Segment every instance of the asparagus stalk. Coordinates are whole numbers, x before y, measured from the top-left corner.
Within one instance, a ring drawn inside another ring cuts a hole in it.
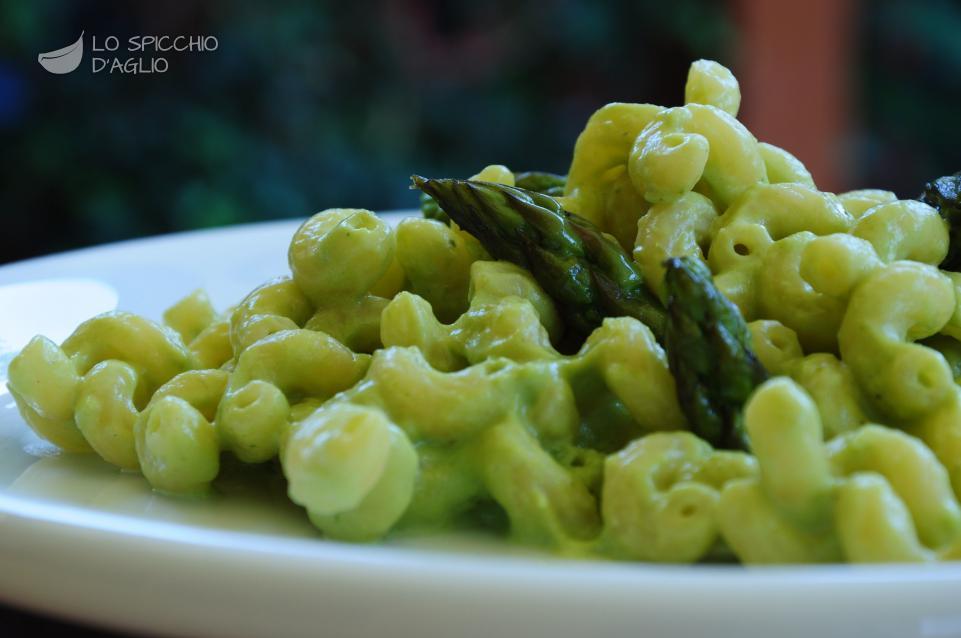
[[[664,337],[665,311],[646,288],[638,268],[614,239],[602,233],[588,221],[563,210],[555,199],[542,193],[492,183],[452,179],[428,179],[413,175],[414,186],[432,197],[454,222],[472,234],[494,256],[527,268],[556,303],[571,337],[580,340],[600,324],[605,316],[632,316],[647,324],[660,341]]]
[[[664,342],[671,371],[675,380],[679,402],[694,432],[715,446],[746,449],[742,420],[742,407],[754,388],[767,378],[767,373],[751,349],[749,331],[736,306],[714,287],[710,273],[700,260],[684,257],[668,259],[665,263],[668,320]]]
[[[924,202],[938,210],[941,217],[947,221],[949,229],[949,246],[948,253],[940,266],[946,270],[956,271],[961,270],[961,171],[953,175],[941,177],[932,181],[925,185],[920,201]]]
[[[564,176],[542,171],[529,171],[514,174],[516,187],[545,194],[553,197],[562,196],[566,184],[567,178]]]
[[[542,193],[554,197],[563,195],[567,180],[566,176],[542,171],[528,171],[514,174],[516,187],[526,190]],[[450,218],[432,197],[426,193],[422,193],[420,199],[420,207],[423,217],[449,224]]]
[[[750,347],[750,335],[739,310],[716,289],[706,265],[694,258],[673,258],[666,261],[667,313],[645,289],[639,271],[617,243],[589,222],[564,210],[554,198],[540,193],[495,184],[451,179],[429,179],[413,176],[415,186],[433,197],[454,221],[477,238],[492,255],[527,268],[556,302],[568,328],[583,338],[607,316],[634,316],[648,325],[666,349],[679,400],[694,432],[717,447],[746,448],[742,423],[742,407],[754,388],[768,376]]]

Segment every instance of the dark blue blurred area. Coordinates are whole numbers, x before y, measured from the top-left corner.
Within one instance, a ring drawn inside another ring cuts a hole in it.
[[[736,67],[735,48],[738,38],[733,4],[703,0],[673,0],[666,11],[663,2],[641,0],[510,2],[237,2],[117,3],[52,0],[0,2],[0,262],[121,238],[264,219],[305,216],[324,207],[345,206],[383,210],[416,206],[416,198],[408,189],[409,174],[468,176],[489,163],[504,163],[516,170],[566,171],[575,138],[592,111],[610,100],[680,104],[688,63],[704,56]],[[856,159],[866,168],[853,176],[873,186],[917,190],[928,169],[956,157],[961,134],[951,121],[957,112],[961,38],[947,28],[961,21],[957,2],[931,3],[919,18],[909,2],[869,3],[871,14],[859,19],[865,98],[859,101]],[[167,53],[167,73],[144,75],[90,73],[91,38],[167,35],[215,35],[220,45],[214,52]],[[79,70],[67,75],[50,75],[37,62],[37,55],[75,41],[85,31],[85,58]],[[932,57],[953,55],[952,75],[927,77],[915,71]],[[892,54],[905,38],[916,44],[917,65]],[[896,163],[907,156],[917,171]]]
[[[81,245],[174,230],[304,215],[328,207],[406,208],[417,204],[407,185],[410,173],[468,176],[489,163],[565,172],[576,135],[592,111],[610,100],[680,100],[688,60],[701,56],[724,58],[731,33],[723,6],[698,0],[678,0],[673,22],[656,18],[662,3],[514,2],[304,2],[114,3],[43,0],[0,4],[0,206],[4,226],[0,238],[0,262]],[[91,39],[142,34],[212,34],[220,41],[215,52],[168,54],[169,71],[151,75],[92,74],[89,64]],[[85,62],[70,75],[49,75],[37,62],[37,55],[74,41],[85,30]]]
[[[923,182],[937,176],[961,170],[961,15],[961,0],[928,0],[921,2],[906,0],[885,0],[881,2],[863,2],[862,32],[858,71],[859,85],[856,125],[859,129],[855,176],[862,182],[892,189],[904,196],[917,196]]]

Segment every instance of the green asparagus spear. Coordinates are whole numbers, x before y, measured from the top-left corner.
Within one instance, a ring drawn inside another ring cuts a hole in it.
[[[566,176],[540,171],[529,171],[514,174],[516,187],[545,194],[554,197],[562,195],[566,184]],[[424,218],[437,220],[449,225],[450,218],[432,197],[426,193],[422,193],[420,199],[420,209]]]
[[[694,432],[715,446],[735,448],[745,447],[742,419],[742,407],[754,388],[767,378],[767,373],[750,348],[750,334],[739,310],[714,287],[710,273],[700,260],[683,256],[665,261],[668,322],[666,327],[665,344],[670,368],[675,380],[679,402]]]
[[[961,269],[961,171],[953,175],[941,177],[932,181],[925,185],[920,200],[937,209],[939,213],[947,222],[949,226],[949,248],[947,256],[940,265],[945,270],[957,271]]]
[[[455,222],[474,236],[494,256],[527,268],[558,305],[570,337],[579,341],[600,324],[605,316],[633,316],[648,325],[659,340],[664,336],[665,311],[647,290],[637,267],[614,239],[603,234],[589,222],[563,210],[554,198],[540,193],[491,183],[452,179],[428,179],[413,175],[414,186],[433,197]]]
[[[529,171],[514,174],[516,187],[545,194],[553,197],[562,196],[567,180],[566,176],[559,175],[547,172],[537,171]]]

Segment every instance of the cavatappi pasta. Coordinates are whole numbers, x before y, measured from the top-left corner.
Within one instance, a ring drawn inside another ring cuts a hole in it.
[[[783,149],[758,141],[736,118],[741,100],[737,81],[725,67],[702,59],[691,66],[682,107],[611,103],[593,114],[578,140],[559,204],[610,234],[633,259],[652,295],[665,302],[665,260],[684,256],[707,264],[715,285],[747,321],[751,348],[770,377],[753,390],[742,411],[747,450],[717,449],[691,432],[664,349],[647,325],[631,317],[608,316],[576,349],[561,347],[565,321],[552,298],[525,267],[493,259],[479,241],[453,223],[409,217],[393,228],[367,210],[331,208],[304,221],[289,245],[290,274],[263,284],[223,315],[215,311],[204,292],[193,292],[164,313],[162,324],[120,311],[89,319],[60,345],[38,335],[9,365],[9,388],[25,420],[39,435],[70,452],[94,452],[120,469],[139,470],[155,489],[172,494],[204,494],[216,479],[224,452],[248,464],[279,462],[291,497],[327,537],[361,541],[380,539],[394,531],[479,526],[567,555],[598,555],[627,560],[678,562],[736,559],[746,563],[934,561],[961,558],[961,281],[961,274],[939,269],[949,246],[948,226],[933,207],[879,190],[821,193],[803,164]],[[513,186],[516,174],[495,164],[472,179]]]

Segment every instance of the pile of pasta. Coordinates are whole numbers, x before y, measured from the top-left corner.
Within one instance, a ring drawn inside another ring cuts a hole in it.
[[[688,431],[664,352],[645,324],[628,317],[607,317],[574,354],[555,349],[564,327],[552,300],[523,267],[491,259],[476,240],[453,224],[411,217],[392,227],[367,210],[331,209],[309,218],[294,235],[289,248],[290,275],[267,282],[221,316],[199,290],[167,310],[162,325],[121,311],[92,318],[60,345],[38,336],[10,363],[9,386],[24,418],[38,434],[69,452],[94,451],[110,464],[142,473],[155,489],[177,495],[209,492],[226,453],[248,464],[279,462],[291,497],[327,537],[374,541],[397,530],[485,528],[564,554],[669,562],[736,559],[749,563],[935,561],[961,556],[961,390],[955,380],[961,365],[961,274],[937,269],[948,249],[948,228],[933,208],[881,190],[821,193],[800,162],[781,148],[758,142],[736,118],[741,95],[732,73],[716,63],[698,60],[689,70],[684,107],[610,103],[592,116],[577,142],[561,204],[610,233],[632,254],[652,291],[663,298],[664,259],[681,255],[705,260],[717,286],[740,309],[751,331],[754,350],[772,377],[756,389],[743,409],[750,451],[718,450]],[[503,166],[489,166],[473,179],[513,185],[514,174]]]

